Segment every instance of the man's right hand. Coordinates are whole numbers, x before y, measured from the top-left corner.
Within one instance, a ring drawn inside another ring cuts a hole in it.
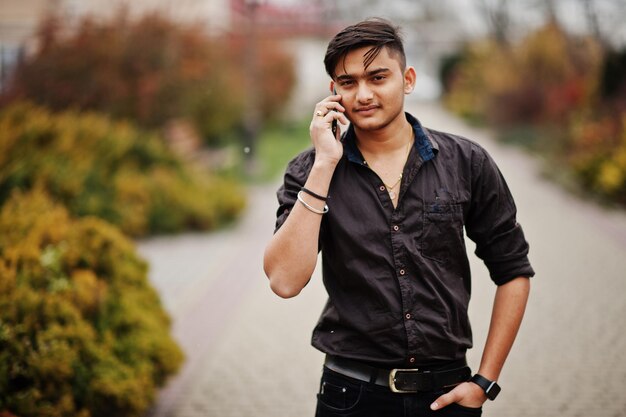
[[[344,114],[345,109],[339,102],[342,96],[337,94],[328,97],[318,103],[315,108],[313,118],[310,125],[310,134],[312,142],[316,152],[315,162],[336,164],[341,158],[343,154],[343,147],[341,142],[333,135],[331,126],[333,120],[337,120],[344,125],[350,123]]]

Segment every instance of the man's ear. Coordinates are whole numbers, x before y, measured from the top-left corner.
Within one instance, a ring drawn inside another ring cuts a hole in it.
[[[334,80],[331,80],[330,83],[330,89],[331,93],[335,94],[335,84]]]
[[[406,94],[410,94],[413,90],[415,86],[416,80],[416,72],[414,68],[415,67],[410,66],[408,67],[407,67],[404,73],[404,93]]]

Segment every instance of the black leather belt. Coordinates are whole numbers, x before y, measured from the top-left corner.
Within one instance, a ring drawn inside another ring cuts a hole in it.
[[[471,379],[471,371],[467,364],[465,359],[451,362],[443,368],[433,369],[410,368],[406,369],[385,369],[373,367],[363,363],[334,356],[326,355],[325,366],[333,371],[352,378],[366,382],[371,382],[381,386],[389,387],[393,393],[412,393],[437,390],[443,388],[453,386]]]

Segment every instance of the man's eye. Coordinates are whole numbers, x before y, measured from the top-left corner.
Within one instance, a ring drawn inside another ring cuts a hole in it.
[[[387,77],[380,75],[373,77],[374,81],[381,81],[385,79]]]

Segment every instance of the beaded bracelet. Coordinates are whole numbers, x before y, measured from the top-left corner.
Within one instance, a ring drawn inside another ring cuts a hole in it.
[[[326,205],[325,204],[323,210],[320,210],[313,207],[306,203],[302,197],[303,190],[297,193],[297,198],[300,203],[304,205],[305,208],[314,213],[322,215],[328,212],[329,210],[328,206]]]
[[[303,191],[308,194],[318,199],[326,202],[327,201],[329,197],[324,197],[304,187],[301,187],[301,191]]]

